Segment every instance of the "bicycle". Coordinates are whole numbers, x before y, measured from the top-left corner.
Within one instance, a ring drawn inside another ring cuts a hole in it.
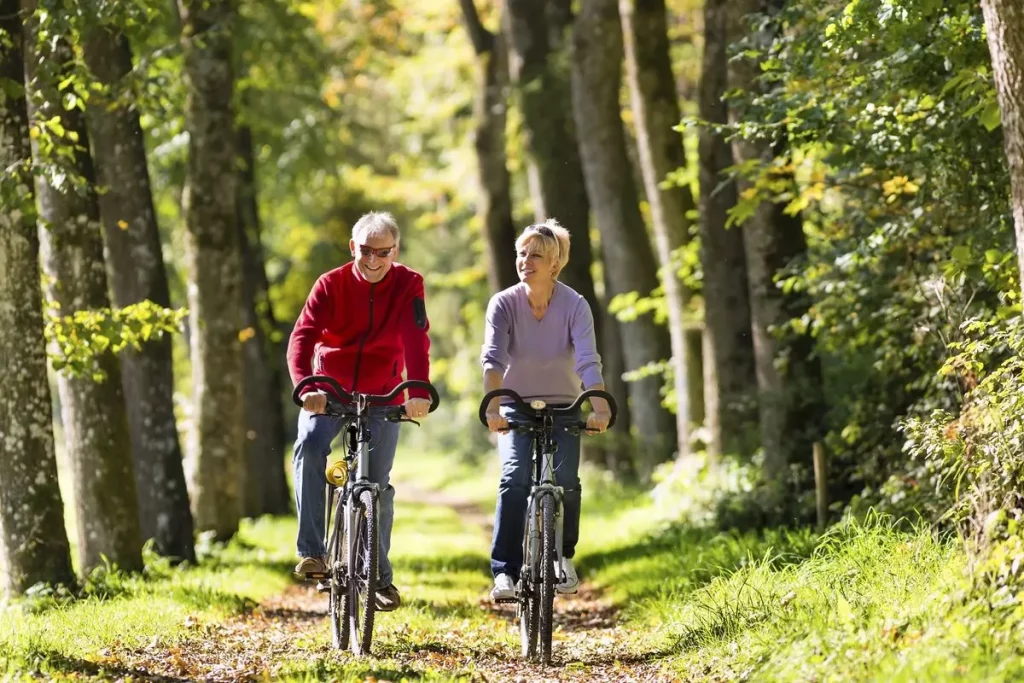
[[[320,591],[329,592],[329,616],[331,623],[333,646],[337,649],[351,648],[354,655],[369,654],[371,648],[379,565],[379,486],[368,479],[371,435],[368,424],[370,404],[388,404],[408,388],[427,390],[431,398],[430,413],[440,405],[437,391],[429,382],[407,379],[385,396],[346,391],[332,377],[312,375],[299,382],[293,393],[293,401],[301,407],[300,393],[307,386],[318,383],[328,385],[337,396],[328,396],[325,416],[349,419],[346,430],[345,472],[326,472],[325,543],[328,555],[328,572],[321,574],[310,574],[307,578],[320,581]],[[393,422],[419,422],[405,417],[404,406],[397,405],[384,418]],[[333,530],[331,524],[332,508],[336,508]],[[328,461],[328,469],[341,464]]]
[[[614,426],[617,407],[613,397],[604,390],[587,390],[580,394],[570,406],[550,407],[540,399],[527,403],[515,390],[504,388],[489,392],[482,400],[479,410],[479,420],[487,427],[486,411],[492,399],[503,396],[511,398],[518,411],[529,418],[526,422],[509,420],[509,430],[530,434],[533,438],[532,459],[533,481],[527,500],[526,523],[523,541],[523,561],[514,599],[500,602],[516,602],[520,630],[522,658],[535,659],[538,655],[542,665],[550,664],[552,651],[553,603],[555,588],[555,567],[561,567],[563,523],[563,488],[555,484],[553,460],[556,448],[552,437],[555,417],[575,413],[586,399],[596,397],[606,399],[611,413],[608,427]],[[574,421],[563,428],[576,435],[586,430],[586,421]],[[562,575],[558,579],[563,582],[566,576]]]

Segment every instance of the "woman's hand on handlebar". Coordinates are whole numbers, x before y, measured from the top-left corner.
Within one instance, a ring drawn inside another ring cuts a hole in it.
[[[608,410],[600,411],[595,410],[587,417],[586,428],[587,432],[592,433],[603,433],[607,428],[612,414]]]
[[[406,416],[411,419],[425,418],[428,414],[431,403],[430,399],[418,398],[410,398],[405,402],[404,407]]]
[[[306,394],[302,397],[303,409],[313,414],[322,414],[326,411],[327,403],[327,396],[322,392],[318,392],[314,391]]]
[[[485,414],[488,428],[492,432],[504,432],[509,430],[509,424],[507,418],[500,413],[499,405],[496,400],[488,408]]]

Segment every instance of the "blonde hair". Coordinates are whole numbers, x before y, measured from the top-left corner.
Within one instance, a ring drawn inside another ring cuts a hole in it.
[[[365,214],[357,221],[352,230],[352,239],[357,242],[372,237],[378,237],[388,234],[395,240],[396,246],[400,240],[400,233],[397,223],[392,215],[385,211],[372,211]]]
[[[569,261],[570,245],[570,233],[553,218],[549,218],[545,221],[527,226],[517,239],[515,245],[517,252],[529,243],[536,242],[545,258],[550,258],[555,261],[556,267],[554,275],[556,279]]]

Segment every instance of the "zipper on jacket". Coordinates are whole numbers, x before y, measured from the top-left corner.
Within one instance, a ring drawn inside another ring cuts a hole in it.
[[[373,318],[374,290],[377,283],[372,283],[370,288],[369,309],[369,321],[368,328],[361,340],[357,352],[357,356],[355,364],[352,388],[353,392],[357,391],[357,382],[359,373],[362,351],[365,343],[372,332]]]

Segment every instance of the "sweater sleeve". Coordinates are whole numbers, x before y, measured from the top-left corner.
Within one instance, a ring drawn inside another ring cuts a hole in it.
[[[330,297],[326,276],[321,276],[312,289],[290,335],[286,355],[290,376],[294,387],[303,379],[313,374],[312,361],[315,348],[323,329],[327,327],[331,309]],[[316,390],[312,386],[309,391]]]
[[[595,327],[592,312],[586,300],[581,296],[578,301],[572,316],[570,327],[570,335],[574,350],[575,360],[575,371],[582,381],[584,389],[603,383],[601,358],[596,347]]]
[[[496,294],[490,300],[486,312],[484,338],[480,360],[484,370],[496,370],[504,375],[509,365],[509,345],[511,330],[511,325],[506,308],[502,304],[501,296]]]
[[[429,381],[429,323],[425,306],[425,290],[422,276],[416,273],[410,284],[410,293],[404,305],[405,309],[401,313],[400,327],[408,379],[413,380]],[[408,393],[410,398],[429,398],[429,392],[422,389],[410,389]]]

